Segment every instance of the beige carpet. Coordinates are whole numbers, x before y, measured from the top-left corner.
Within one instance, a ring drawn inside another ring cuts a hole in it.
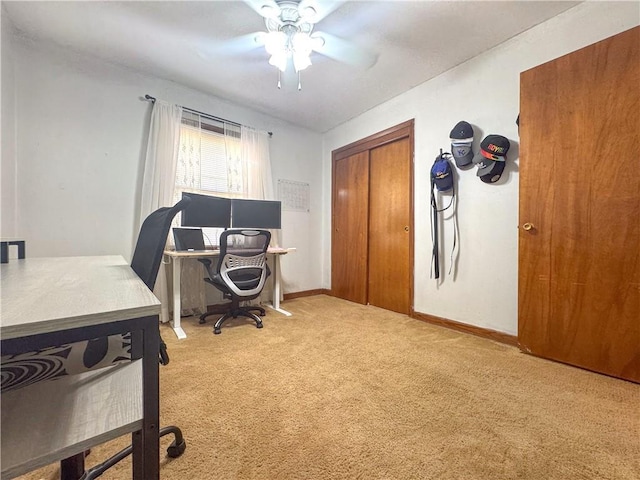
[[[162,480],[251,479],[439,479],[640,480],[640,386],[523,354],[515,348],[428,324],[397,314],[320,295],[288,301],[282,305],[294,314],[290,318],[269,310],[261,331],[242,318],[224,326],[221,335],[212,335],[212,324],[200,326],[195,318],[183,319],[188,339],[179,341],[166,325],[161,330],[170,350],[171,364],[161,368],[161,424],[176,424],[183,429],[188,446],[183,457],[167,460],[163,442],[161,476]],[[94,449],[87,461],[98,460],[128,442],[128,438]],[[100,477],[117,480],[130,478],[130,459]],[[57,477],[55,465],[20,478],[51,480]]]

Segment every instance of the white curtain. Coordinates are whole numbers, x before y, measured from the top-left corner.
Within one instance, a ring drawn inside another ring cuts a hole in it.
[[[247,169],[245,190],[248,198],[259,199],[273,200],[274,196],[269,149],[269,140],[268,133],[263,131],[259,131],[249,127],[242,126],[241,133],[241,157]]]
[[[180,148],[178,158],[178,175],[175,180],[177,188],[174,196],[175,200],[179,200],[182,191],[199,191],[201,187],[201,127],[199,117],[185,112],[183,115],[193,117],[193,122],[189,117],[189,124],[181,126]]]
[[[264,131],[260,131],[249,127],[242,126],[241,133],[241,157],[246,170],[244,190],[247,198],[256,199],[275,200],[271,167],[269,149],[269,140],[268,133]],[[280,246],[280,230],[272,230],[271,246]]]
[[[173,206],[176,170],[180,136],[180,124],[182,116],[182,107],[155,100],[152,112],[143,178],[140,215],[140,226],[148,215],[159,208]],[[161,321],[165,322],[169,320],[167,279],[163,264],[161,264],[160,271],[154,289],[154,293],[161,302]]]
[[[183,116],[185,120],[182,125],[178,161],[177,176],[175,180],[176,189],[174,193],[174,203],[181,198],[182,191],[199,192],[201,188],[202,156],[201,120],[199,115],[184,111]],[[180,283],[181,301],[181,316],[200,315],[206,311],[206,302],[205,287],[203,278],[205,274],[203,265],[196,259],[182,259],[181,264],[181,279]]]
[[[259,131],[249,127],[242,126],[241,131],[241,154],[242,162],[246,169],[245,182],[245,190],[247,198],[256,199],[274,200],[274,195],[269,148],[269,140],[268,133],[263,131]],[[276,246],[280,245],[280,230],[271,230],[271,246]],[[270,299],[271,293],[264,289],[260,296],[260,302],[262,303]],[[279,262],[279,256],[274,256],[273,261]],[[275,268],[279,268],[278,264]]]
[[[227,173],[227,193],[234,195],[239,195],[246,191],[246,170],[244,158],[242,156],[242,132],[244,127],[240,127],[229,123],[224,123],[224,131],[225,149]]]

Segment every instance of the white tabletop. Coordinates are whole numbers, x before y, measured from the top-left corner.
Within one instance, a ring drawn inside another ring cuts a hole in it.
[[[0,266],[0,335],[2,339],[7,339],[62,330],[160,314],[160,303],[121,256],[88,256],[82,257],[30,258],[12,261]]]

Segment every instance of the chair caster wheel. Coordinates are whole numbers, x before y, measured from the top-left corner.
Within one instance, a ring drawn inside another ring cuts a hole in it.
[[[259,324],[258,324],[255,326],[259,329],[263,328],[263,324],[261,323]]]
[[[206,323],[206,319],[204,318],[200,318],[199,320],[199,324],[204,324]]]
[[[214,334],[221,334],[221,330],[218,328],[214,328]]]
[[[175,439],[167,449],[167,453],[170,458],[176,458],[182,455],[184,452],[186,448],[186,443],[184,440],[179,444],[176,445]]]

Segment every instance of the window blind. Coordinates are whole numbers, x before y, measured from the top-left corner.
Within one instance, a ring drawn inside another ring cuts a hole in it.
[[[223,196],[244,196],[243,168],[241,167],[240,148],[240,128],[204,119],[200,116],[189,112],[184,112],[181,129],[180,146],[176,175],[176,198],[180,196],[182,191]]]

